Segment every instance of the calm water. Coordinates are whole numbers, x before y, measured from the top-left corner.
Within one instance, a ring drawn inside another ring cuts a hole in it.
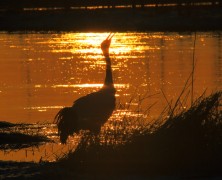
[[[64,106],[70,106],[76,98],[97,90],[101,87],[104,79],[105,63],[101,54],[100,45],[101,42],[109,33],[30,33],[16,33],[14,34],[0,33],[0,120],[15,122],[35,123],[36,122],[52,122],[57,111]],[[184,85],[192,69],[194,34],[162,33],[116,33],[112,42],[110,52],[112,56],[114,80],[117,88],[117,99],[124,103],[128,101],[135,93],[142,95],[147,93],[152,94],[161,93],[149,99],[145,104],[149,105],[157,101],[153,114],[155,117],[155,111],[162,108],[166,103],[160,90],[164,91],[168,99],[172,99],[177,97]],[[209,33],[197,33],[195,57],[197,61],[195,76],[195,92],[197,96],[207,88],[209,92],[216,89],[221,89],[222,75],[222,32],[211,32]]]
[[[100,48],[100,44],[106,37],[110,33],[16,33],[10,34],[2,32],[0,36],[0,120],[16,123],[39,123],[53,122],[54,116],[62,106],[71,106],[74,100],[89,93],[97,90],[102,86],[105,74],[105,63]],[[175,99],[178,97],[186,81],[192,70],[194,42],[195,36],[193,33],[157,33],[116,33],[111,44],[110,52],[112,59],[114,80],[117,91],[117,101],[123,103],[128,102],[131,98],[135,96],[133,105],[137,106],[138,97],[146,95],[155,95],[144,101],[143,108],[146,108],[156,102],[155,106],[150,110],[150,118],[156,118],[167,103],[161,92],[164,92],[168,100]],[[194,90],[195,98],[199,95],[207,88],[208,93],[222,88],[222,32],[198,32],[196,35],[195,58],[196,62]]]

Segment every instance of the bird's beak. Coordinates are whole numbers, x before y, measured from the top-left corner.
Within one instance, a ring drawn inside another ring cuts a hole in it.
[[[115,34],[116,33],[110,33],[108,37],[107,36],[106,40],[111,40],[112,38]]]

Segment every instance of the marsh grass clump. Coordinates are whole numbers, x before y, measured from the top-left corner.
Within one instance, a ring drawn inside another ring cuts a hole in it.
[[[222,93],[221,91],[213,94],[207,97],[201,96],[193,103],[189,109],[176,114],[170,114],[164,124],[160,126],[154,134],[148,138],[150,140],[143,140],[151,146],[149,153],[153,157],[156,157],[151,160],[157,164],[156,168],[160,170],[161,165],[165,165],[165,168],[161,168],[163,172],[168,172],[189,173],[199,173],[197,174],[205,173],[220,172],[221,170],[220,164],[222,160],[222,112],[221,107]]]
[[[168,111],[168,116],[165,116],[164,122],[158,121],[154,126],[146,126],[147,130],[132,132],[130,136],[125,135],[123,130],[123,136],[127,136],[128,140],[124,143],[102,143],[101,137],[94,137],[84,134],[79,144],[75,150],[67,154],[57,162],[59,166],[75,174],[83,174],[96,177],[105,177],[109,174],[109,177],[126,177],[132,175],[136,175],[136,177],[141,177],[157,175],[179,175],[190,176],[214,175],[221,172],[222,150],[222,116],[221,105],[222,91],[213,94],[207,97],[203,95],[194,102],[189,109],[176,113],[172,113],[172,109]],[[106,134],[109,136],[111,132]]]

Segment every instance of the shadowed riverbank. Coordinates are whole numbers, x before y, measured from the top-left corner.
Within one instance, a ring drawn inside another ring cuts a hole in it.
[[[128,131],[126,125],[122,124],[117,125],[118,131],[110,129],[97,139],[90,138],[86,133],[76,149],[71,151],[58,159],[58,161],[53,163],[32,163],[0,162],[1,168],[0,170],[1,174],[0,178],[26,178],[43,179],[47,178],[54,179],[90,179],[93,177],[97,179],[117,179],[134,178],[138,179],[155,178],[183,178],[188,179],[193,178],[198,179],[219,178],[222,176],[221,171],[221,165],[222,136],[221,132],[222,124],[221,101],[222,93],[219,91],[207,97],[201,96],[195,101],[189,109],[176,111],[180,109],[180,105],[177,105],[169,107],[169,118],[157,120],[149,126],[139,128]],[[125,139],[126,143],[119,143],[120,141]],[[179,96],[179,101],[182,99]],[[167,120],[164,122],[160,121]]]
[[[44,143],[49,142],[54,142],[47,137],[38,133],[34,133],[34,128],[39,128],[35,125],[37,124],[14,124],[9,122],[1,121],[0,122],[0,150],[8,150],[10,151],[22,149],[24,148],[38,146]],[[29,132],[27,131],[31,129],[32,129],[32,132],[27,133]]]
[[[162,7],[142,8],[134,9],[130,8],[118,9],[101,9],[87,10],[83,9],[73,10],[58,10],[36,11],[4,11],[0,12],[0,18],[1,22],[0,27],[0,31],[199,31],[222,30],[222,12],[220,6],[197,6],[193,7]]]
[[[125,132],[126,135],[118,136],[122,138],[131,136],[125,144],[109,144],[107,140],[104,144],[97,140],[87,139],[87,135],[80,143],[75,152],[71,152],[61,159],[58,163],[59,167],[63,168],[77,174],[82,172],[91,176],[100,177],[106,177],[108,173],[108,178],[135,177],[143,178],[152,176],[193,177],[199,178],[204,177],[221,176],[221,165],[222,135],[221,131],[222,125],[222,115],[220,107],[221,105],[221,92],[217,92],[207,97],[201,96],[195,101],[189,109],[185,110],[177,111],[180,105],[170,106],[169,112],[169,116],[162,125],[159,119],[145,131],[141,131],[144,127],[139,131],[134,131],[132,134]],[[179,97],[179,101],[183,98]]]

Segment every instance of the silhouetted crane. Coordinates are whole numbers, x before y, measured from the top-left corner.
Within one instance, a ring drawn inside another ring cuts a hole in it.
[[[116,91],[114,87],[112,75],[111,62],[109,54],[109,48],[111,43],[111,39],[115,35],[110,33],[110,34],[101,44],[101,48],[106,61],[106,75],[103,87],[99,91],[89,94],[78,99],[74,102],[73,106],[69,107],[65,107],[59,111],[55,117],[55,121],[58,127],[58,133],[60,137],[60,141],[65,144],[68,136],[77,133],[81,130],[89,130],[95,135],[99,133],[103,124],[107,121],[112,114],[115,107],[115,93]]]

